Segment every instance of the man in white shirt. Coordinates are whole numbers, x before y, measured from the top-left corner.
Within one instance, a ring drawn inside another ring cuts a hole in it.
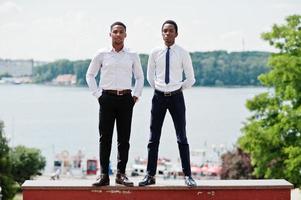
[[[150,135],[148,146],[148,155],[147,174],[139,184],[139,186],[145,186],[155,184],[155,176],[157,167],[158,151],[162,127],[167,110],[169,111],[173,120],[176,132],[178,146],[186,185],[191,187],[196,185],[196,183],[191,176],[189,145],[187,140],[186,133],[185,103],[182,91],[192,86],[195,81],[193,68],[190,56],[188,52],[179,46],[175,44],[175,39],[178,34],[178,28],[176,22],[169,20],[164,22],[161,29],[164,42],[164,46],[153,50],[149,56],[147,74],[147,79],[151,87],[155,90],[152,102],[151,116]],[[183,81],[182,75],[184,71],[186,79]]]
[[[110,36],[112,39],[112,47],[107,49],[101,49],[94,57],[91,62],[87,71],[86,78],[87,83],[91,92],[98,100],[100,108],[99,111],[99,133],[100,137],[99,142],[99,154],[100,158],[101,174],[97,181],[92,186],[105,186],[110,184],[109,175],[109,164],[114,126],[115,121],[116,119],[117,131],[117,140],[118,150],[116,183],[127,186],[133,186],[133,182],[129,181],[125,173],[126,165],[128,160],[129,144],[133,106],[141,95],[143,87],[144,81],[143,73],[139,57],[139,55],[124,47],[124,40],[126,37],[126,26],[121,22],[116,22],[111,25]],[[132,75],[133,73],[135,80],[135,85],[133,91],[133,97],[131,93]],[[100,81],[98,86],[95,77],[100,73]]]

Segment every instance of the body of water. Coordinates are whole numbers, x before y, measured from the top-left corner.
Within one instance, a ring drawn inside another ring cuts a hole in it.
[[[85,154],[87,158],[98,158],[98,102],[90,93],[87,88],[57,87],[34,85],[0,85],[0,120],[4,120],[6,136],[10,139],[10,145],[15,146],[20,144],[41,149],[43,154],[47,159],[47,166],[46,170],[50,172],[55,154],[67,149],[72,154],[76,154],[78,150],[82,150]],[[218,154],[219,150],[231,149],[241,134],[240,130],[247,118],[250,114],[245,107],[246,100],[251,98],[255,95],[268,90],[264,88],[212,88],[201,87],[185,90],[184,93],[186,103],[187,133],[191,151],[204,149]],[[149,129],[151,102],[153,91],[151,88],[145,88],[142,97],[134,107],[129,164],[130,165],[137,156],[147,158],[147,144],[149,136]],[[172,161],[177,162],[179,156],[174,128],[171,117],[167,113],[162,132],[159,154],[159,157],[166,157],[172,159]],[[201,158],[193,154],[191,160],[199,164],[206,159],[213,160],[217,158],[216,154],[208,153]],[[112,164],[115,165],[117,156],[116,133],[114,133],[113,143],[111,157]]]

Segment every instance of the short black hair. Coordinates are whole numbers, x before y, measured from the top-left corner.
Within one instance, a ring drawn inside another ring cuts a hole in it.
[[[167,20],[162,24],[161,31],[163,30],[163,26],[166,24],[172,24],[175,28],[177,34],[178,32],[178,27],[175,21],[171,20]]]
[[[115,25],[119,25],[123,27],[125,30],[126,32],[126,28],[125,24],[119,21],[115,21],[117,22],[114,22],[110,27],[111,32],[112,30]]]

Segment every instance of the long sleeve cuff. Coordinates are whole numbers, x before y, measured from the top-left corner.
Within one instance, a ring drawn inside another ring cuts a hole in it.
[[[92,95],[96,97],[98,99],[102,94],[102,90],[100,89],[96,90],[98,91],[92,92]]]

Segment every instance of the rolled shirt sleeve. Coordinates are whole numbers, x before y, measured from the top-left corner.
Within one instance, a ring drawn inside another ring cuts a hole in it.
[[[150,55],[148,60],[147,75],[147,79],[151,87],[158,90],[165,92],[169,92],[177,90],[181,88],[184,89],[190,88],[195,82],[194,72],[191,59],[189,52],[175,44],[170,46],[170,50],[169,54],[170,58],[169,79],[170,80],[167,84],[165,81],[166,71],[166,57],[167,47],[165,46],[160,47],[153,49]],[[183,71],[185,75],[185,79],[183,76]]]
[[[153,55],[153,52],[151,52],[148,59],[147,74],[147,80],[151,87],[154,88],[155,88],[155,63]]]
[[[86,74],[86,81],[88,85],[90,92],[91,90],[92,95],[98,98],[101,96],[102,92],[103,91],[99,88],[95,78],[99,72],[101,67],[101,63],[102,57],[101,53],[97,53],[93,58],[91,61]]]
[[[135,83],[133,90],[133,95],[138,97],[141,96],[144,83],[144,79],[143,72],[140,61],[139,56],[136,52],[133,52],[126,48],[122,49],[120,52],[116,52],[111,48],[105,48],[99,50],[97,54],[92,59],[87,71],[86,75],[86,79],[90,92],[91,90],[92,95],[98,98],[102,95],[102,90],[117,90],[132,89],[132,78],[134,75]],[[95,78],[95,77],[100,73],[100,81],[98,85]]]
[[[135,84],[133,94],[134,96],[139,97],[142,95],[142,92],[144,84],[144,77],[142,68],[139,56],[136,52],[133,57],[133,72],[135,80]]]
[[[189,54],[186,50],[183,54],[183,68],[186,79],[184,80],[182,85],[182,89],[186,89],[192,87],[196,80],[195,80],[193,67],[190,55]]]

